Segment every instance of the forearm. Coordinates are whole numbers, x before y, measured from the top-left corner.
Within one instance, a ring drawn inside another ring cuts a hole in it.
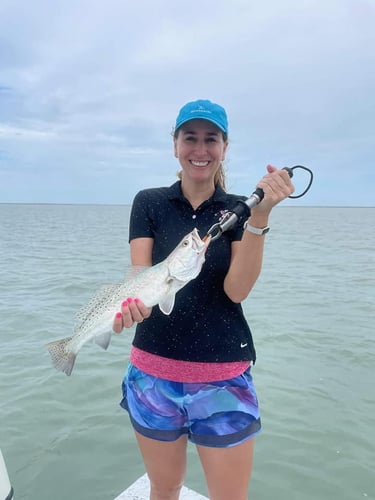
[[[229,298],[235,302],[240,302],[245,299],[253,287],[260,273],[262,265],[265,236],[253,234],[245,230],[240,244],[233,244],[232,258],[229,270],[224,281],[224,289]],[[274,206],[294,192],[294,187],[286,170],[278,170],[274,167],[268,164],[267,169],[268,174],[256,185],[264,191],[264,199],[255,207],[252,210],[251,216],[248,222],[254,227],[263,228],[268,225],[268,218],[271,211]]]
[[[243,238],[236,246],[232,254],[231,264],[224,282],[224,289],[229,298],[236,303],[243,301],[247,297],[254,285],[261,271],[263,258],[265,235],[260,236],[244,230]],[[248,221],[252,226],[259,228],[263,228],[267,226],[268,222],[268,215],[262,214],[251,216]]]

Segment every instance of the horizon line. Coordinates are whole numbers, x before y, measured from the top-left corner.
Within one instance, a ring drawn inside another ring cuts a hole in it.
[[[60,206],[131,206],[133,203],[107,203],[103,202],[99,203],[91,202],[0,202],[0,205],[45,205],[49,206],[53,205]],[[324,205],[326,204],[318,205],[296,205],[289,204],[287,205],[281,205],[277,208],[375,208],[375,205]]]

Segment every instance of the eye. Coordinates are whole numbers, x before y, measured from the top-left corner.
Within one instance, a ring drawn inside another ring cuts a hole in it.
[[[187,247],[189,245],[189,241],[190,240],[186,239],[182,242],[182,246]]]

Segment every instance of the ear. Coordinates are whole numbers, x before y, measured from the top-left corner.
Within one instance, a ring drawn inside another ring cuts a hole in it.
[[[177,142],[175,138],[174,141],[174,155],[177,159],[178,157],[177,146]]]

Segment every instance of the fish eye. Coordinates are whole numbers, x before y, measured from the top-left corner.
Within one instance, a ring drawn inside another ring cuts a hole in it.
[[[187,239],[185,239],[182,244],[184,247],[185,247],[189,245],[189,240]]]

